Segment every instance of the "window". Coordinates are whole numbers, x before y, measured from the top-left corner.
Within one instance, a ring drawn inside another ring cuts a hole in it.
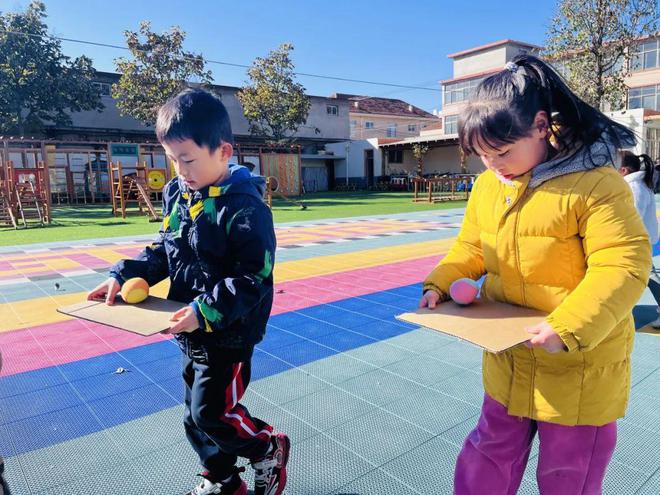
[[[450,83],[443,86],[443,98],[444,104],[449,104],[456,103],[467,100],[472,92],[485,78],[479,78],[455,83]]]
[[[368,129],[373,129],[374,127],[374,122],[368,121],[366,121],[365,124],[365,128]]]
[[[328,115],[332,115],[337,116],[339,113],[338,106],[336,105],[327,105],[326,109]]]
[[[396,137],[397,131],[397,124],[389,124],[387,127],[386,137]]]
[[[111,84],[107,83],[97,82],[93,82],[93,85],[99,90],[99,94],[102,96],[111,96]]]
[[[357,121],[355,120],[351,120],[350,123],[351,128],[353,128],[357,127]]]
[[[414,124],[408,124],[408,132],[409,132],[413,133],[417,131],[417,126]]]
[[[656,161],[660,160],[660,129],[652,128],[647,128],[646,143],[646,154]]]
[[[397,164],[403,163],[403,150],[388,150],[388,163],[399,163]]]
[[[659,54],[658,53],[659,45],[660,40],[657,39],[640,43],[639,43],[634,50],[631,62],[631,71],[641,71],[656,68],[660,66]]]
[[[660,85],[649,86],[634,88],[630,88],[628,91],[628,104],[627,108],[632,109],[642,108],[654,110],[660,110],[658,94],[660,93]]]
[[[451,115],[453,116],[448,116],[444,118],[444,134],[458,134],[458,115]]]

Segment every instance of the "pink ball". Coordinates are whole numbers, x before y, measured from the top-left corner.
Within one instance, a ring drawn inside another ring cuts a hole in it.
[[[479,286],[476,281],[468,278],[461,278],[452,283],[449,290],[450,296],[454,302],[460,305],[468,305],[472,303],[479,293]]]

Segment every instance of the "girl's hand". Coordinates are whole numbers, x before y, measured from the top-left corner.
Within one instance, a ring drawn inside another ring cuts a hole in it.
[[[100,284],[87,294],[87,300],[94,301],[105,300],[106,305],[113,305],[116,296],[119,292],[121,288],[119,283],[114,277],[110,277]]]
[[[430,309],[434,309],[437,305],[440,299],[440,295],[436,291],[432,290],[427,290],[423,295],[421,299],[419,304],[419,308],[427,307]]]
[[[163,331],[162,333],[169,334],[190,333],[199,328],[199,323],[194,309],[190,306],[186,306],[173,314],[170,319],[171,324],[169,329]]]
[[[529,348],[542,348],[550,353],[555,353],[565,351],[566,347],[559,336],[546,321],[526,329],[529,333],[535,335],[528,341],[524,344]]]

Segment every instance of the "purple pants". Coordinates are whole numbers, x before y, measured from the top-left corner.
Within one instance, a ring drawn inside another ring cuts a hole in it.
[[[600,426],[565,426],[508,415],[506,407],[486,395],[477,427],[467,437],[457,460],[454,483],[454,495],[480,495],[487,493],[494,495],[512,495],[516,493],[522,480],[534,437],[538,430],[540,445],[537,473],[538,488],[541,495],[596,495],[602,493],[602,484],[606,469],[614,451],[617,433],[616,422]]]

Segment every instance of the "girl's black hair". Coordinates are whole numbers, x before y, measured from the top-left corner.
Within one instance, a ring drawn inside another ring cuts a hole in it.
[[[637,172],[641,170],[644,171],[644,181],[647,186],[652,189],[654,188],[653,178],[654,174],[654,164],[652,159],[647,154],[636,155],[630,152],[626,152],[623,154],[622,167],[626,168],[631,172]]]
[[[459,143],[466,155],[477,154],[477,150],[492,149],[496,150],[506,144],[511,144],[519,139],[530,135],[535,116],[540,111],[545,111],[550,121],[550,130],[559,154],[575,150],[581,146],[589,146],[601,138],[609,139],[616,148],[628,147],[636,141],[633,131],[607,117],[603,113],[587,104],[572,92],[559,74],[547,63],[532,55],[524,54],[517,56],[501,71],[487,78],[477,86],[459,120]]]

